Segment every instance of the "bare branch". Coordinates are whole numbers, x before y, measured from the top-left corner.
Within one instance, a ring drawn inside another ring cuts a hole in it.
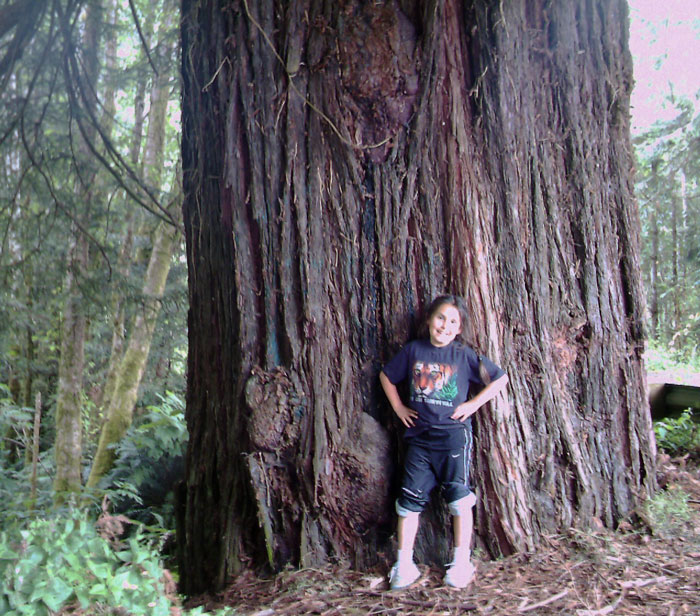
[[[36,159],[32,150],[27,140],[22,116],[20,127],[20,132],[24,148],[32,164],[40,174],[44,180],[46,186],[53,199],[55,204],[76,226],[79,231],[84,234],[87,239],[97,247],[98,250],[102,255],[109,271],[108,277],[111,278],[112,272],[111,263],[104,247],[98,242],[73,213],[62,201],[57,194],[53,183],[42,167]]]
[[[0,37],[16,27],[14,36],[5,54],[0,61],[0,93],[3,92],[11,74],[15,63],[21,56],[26,46],[27,40],[33,37],[41,17],[46,7],[47,0],[25,0],[24,2],[20,1],[3,9],[0,13]]]
[[[137,195],[132,188],[126,185],[121,174],[115,169],[97,149],[80,115],[76,114],[75,119],[85,143],[90,151],[113,176],[129,195],[141,206],[162,220],[174,226],[178,226],[175,220],[153,192],[144,182],[114,146],[110,138],[105,133],[89,102],[97,98],[96,93],[90,84],[85,83],[78,65],[69,27],[65,18],[60,19],[65,41],[66,48],[64,69],[66,76],[66,82],[76,84],[79,96],[85,105],[81,105],[73,88],[68,88],[67,92],[71,105],[75,108],[86,112],[89,119],[89,126],[97,131],[108,153],[118,166],[147,196],[150,201],[154,204],[155,208],[149,207],[144,200]],[[86,85],[90,90],[86,91]]]
[[[156,66],[150,54],[147,42],[145,39],[140,23],[136,9],[134,5],[133,0],[129,0],[129,4],[135,25],[140,39],[145,53],[151,67],[156,76],[159,74],[158,68]]]

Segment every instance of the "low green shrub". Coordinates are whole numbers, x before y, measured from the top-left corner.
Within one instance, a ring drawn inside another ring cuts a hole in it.
[[[671,486],[668,490],[658,492],[654,497],[646,502],[644,506],[645,519],[654,535],[669,538],[686,535],[693,518],[693,513],[689,501],[689,496],[684,490],[678,487]]]
[[[184,401],[174,393],[168,392],[166,396],[160,396],[159,406],[149,406],[128,430],[125,436],[115,447],[116,458],[113,469],[100,481],[100,488],[106,491],[115,511],[153,527],[159,527],[166,533],[172,533],[175,525],[174,485],[184,476],[184,457],[188,436],[184,414]]]
[[[47,616],[74,602],[77,607],[99,609],[117,607],[132,615],[169,616],[172,602],[166,593],[164,583],[165,573],[158,559],[138,532],[115,549],[100,535],[84,513],[72,510],[63,518],[32,520],[26,528],[11,535],[4,531],[0,532],[0,613],[9,616]]]
[[[0,463],[3,467],[15,465],[20,460],[17,456],[23,456],[26,449],[30,444],[29,440],[33,427],[33,409],[17,406],[12,399],[9,387],[5,383],[0,383]]]
[[[694,414],[691,409],[687,409],[677,418],[668,417],[664,419],[654,422],[654,430],[656,438],[657,446],[673,456],[688,453],[694,454],[700,451],[700,425],[694,418]]]
[[[25,519],[33,516],[33,510],[51,507],[53,503],[52,477],[55,469],[53,449],[39,452],[37,475],[35,479],[36,492],[32,499],[32,469],[31,450],[33,435],[34,410],[16,405],[12,400],[8,386],[0,382],[0,504],[0,529],[7,530],[23,523]]]

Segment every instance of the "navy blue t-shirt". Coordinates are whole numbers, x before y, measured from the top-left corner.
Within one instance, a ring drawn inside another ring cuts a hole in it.
[[[410,377],[408,406],[418,412],[414,425],[406,430],[404,438],[411,439],[427,431],[458,429],[468,427],[471,421],[463,422],[450,418],[456,407],[467,400],[471,385],[485,386],[479,372],[479,362],[483,364],[492,382],[506,373],[501,368],[484,356],[480,356],[468,346],[455,341],[444,347],[435,347],[428,339],[416,339],[405,345],[384,367],[383,371],[389,380],[395,385]]]

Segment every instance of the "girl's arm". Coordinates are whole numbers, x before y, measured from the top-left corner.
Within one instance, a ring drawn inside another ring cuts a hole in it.
[[[382,371],[380,374],[380,381],[384,391],[394,411],[402,422],[407,427],[411,427],[414,425],[414,421],[418,414],[416,411],[403,404],[399,395],[397,388]]]
[[[478,410],[482,406],[491,400],[504,390],[508,382],[508,378],[506,374],[503,375],[489,384],[478,394],[473,398],[456,407],[454,412],[451,417],[460,421],[464,421]]]

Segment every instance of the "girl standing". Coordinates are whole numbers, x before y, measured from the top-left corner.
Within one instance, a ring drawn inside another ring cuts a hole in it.
[[[401,493],[395,504],[398,515],[398,556],[389,576],[390,586],[394,590],[412,585],[421,575],[413,560],[413,546],[418,528],[419,516],[428,502],[431,489],[440,484],[453,519],[454,551],[452,562],[448,563],[444,582],[451,587],[464,588],[472,581],[475,571],[469,554],[473,524],[472,508],[476,501],[468,482],[472,438],[470,417],[483,405],[502,392],[509,380],[505,372],[490,360],[480,355],[461,341],[462,330],[467,317],[464,299],[453,295],[443,295],[435,299],[429,307],[424,328],[426,336],[409,342],[381,371],[380,380],[392,408],[406,428],[404,436],[407,446]],[[409,401],[404,404],[395,385],[409,378]],[[477,395],[467,400],[471,385],[484,387]]]

